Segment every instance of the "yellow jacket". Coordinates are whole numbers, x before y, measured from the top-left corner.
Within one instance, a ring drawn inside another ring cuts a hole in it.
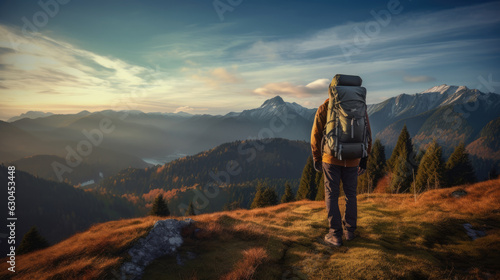
[[[328,105],[329,99],[326,99],[324,103],[320,105],[316,113],[315,118],[312,129],[311,136],[311,145],[313,157],[314,161],[324,162],[337,165],[348,167],[355,167],[359,165],[360,159],[340,160],[336,158],[331,155],[324,153],[322,155],[322,147],[321,147],[323,135],[324,127],[326,123],[328,109]],[[368,132],[368,147],[367,151],[370,155],[372,143],[371,129],[367,113],[366,116]]]

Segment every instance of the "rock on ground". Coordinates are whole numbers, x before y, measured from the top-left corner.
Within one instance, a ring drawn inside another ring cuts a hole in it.
[[[167,219],[165,220],[160,220],[155,223],[153,228],[145,238],[141,238],[129,251],[129,255],[131,256],[131,261],[124,263],[121,268],[121,277],[123,280],[128,279],[140,279],[146,266],[150,264],[155,259],[167,255],[172,255],[176,253],[177,249],[182,245],[183,241],[181,234],[182,228],[195,222],[191,219],[187,219],[183,221],[179,221],[174,219]]]

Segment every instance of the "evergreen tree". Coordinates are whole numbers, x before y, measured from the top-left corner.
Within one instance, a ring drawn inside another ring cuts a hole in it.
[[[411,184],[413,180],[413,173],[416,167],[415,164],[414,166],[415,161],[413,153],[413,147],[411,143],[411,138],[405,125],[402,130],[400,134],[395,148],[394,149],[390,159],[387,162],[387,167],[392,174],[390,185],[392,192],[405,192],[410,190]]]
[[[394,163],[394,167],[390,184],[390,188],[393,193],[399,193],[404,192],[410,189],[413,178],[413,168],[411,164],[407,161],[406,147],[402,147],[402,151],[399,156]]]
[[[278,197],[274,188],[267,187],[263,189],[262,196],[264,202],[264,206],[269,206],[276,205],[278,202]]]
[[[298,190],[296,196],[296,200],[300,200],[305,199],[314,200],[316,196],[317,188],[315,181],[316,179],[316,172],[314,166],[313,160],[310,155],[307,160],[306,164],[304,168]]]
[[[277,195],[274,189],[268,187],[264,187],[260,184],[259,186],[253,201],[251,205],[251,209],[252,209],[269,206],[274,205],[276,205],[278,200]]]
[[[316,178],[315,180],[317,188],[317,191],[315,199],[317,201],[321,201],[325,200],[325,192],[324,181],[324,177],[323,173],[316,172]]]
[[[30,229],[24,236],[19,246],[16,250],[17,254],[22,255],[20,254],[25,254],[31,252],[48,247],[49,245],[48,241],[43,237],[40,234],[35,226],[34,226],[30,228]]]
[[[419,150],[416,156],[416,163],[419,165],[425,153],[425,150],[419,149]]]
[[[262,185],[259,185],[257,189],[257,191],[255,195],[250,208],[252,209],[259,208],[264,206],[264,202],[262,194],[263,190],[263,189]]]
[[[464,143],[462,142],[456,147],[446,163],[445,167],[446,169],[446,173],[447,187],[455,186],[470,183],[476,182],[475,172],[473,167],[469,159],[468,153],[466,151]]]
[[[196,215],[194,209],[193,202],[191,201],[189,205],[187,210],[186,211],[185,215],[188,216],[192,216]]]
[[[294,201],[294,197],[292,192],[291,187],[289,182],[286,182],[285,185],[285,191],[281,199],[281,203],[286,203]]]
[[[155,199],[153,205],[149,214],[151,215],[160,216],[169,216],[170,214],[170,210],[169,212],[168,206],[166,202],[163,197],[163,195],[159,194]]]
[[[444,186],[443,180],[444,166],[442,158],[442,149],[436,141],[437,140],[433,140],[433,141],[426,150],[426,151],[420,162],[418,170],[415,181],[415,188],[417,193],[420,192],[431,189],[439,188]]]
[[[386,162],[385,153],[385,148],[379,139],[377,139],[372,147],[372,149],[367,161],[367,169],[365,173],[358,177],[358,193],[365,193],[369,192],[371,193],[376,186],[379,180],[384,176],[385,172],[385,166]]]
[[[401,131],[396,144],[395,148],[394,148],[390,158],[387,162],[387,165],[390,171],[394,172],[394,170],[395,164],[403,150],[406,151],[406,157],[408,160],[409,156],[409,155],[413,154],[413,147],[411,143],[411,138],[406,126],[405,124],[403,128]]]

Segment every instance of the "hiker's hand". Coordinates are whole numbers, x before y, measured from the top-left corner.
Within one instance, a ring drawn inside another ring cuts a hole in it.
[[[316,171],[321,173],[322,171],[322,162],[320,161],[315,161],[314,164],[314,168]]]
[[[359,163],[359,167],[362,169],[365,169],[366,171],[367,165],[367,157],[363,157],[365,158],[361,158]]]
[[[357,173],[359,177],[361,175],[367,170],[360,167],[358,167],[358,172]]]
[[[358,176],[362,175],[366,170],[367,162],[367,157],[363,157],[365,158],[361,158],[358,169]]]

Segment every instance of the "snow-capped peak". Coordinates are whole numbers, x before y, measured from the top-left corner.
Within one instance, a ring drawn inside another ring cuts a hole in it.
[[[420,93],[433,93],[446,94],[448,95],[453,94],[460,91],[467,90],[469,89],[465,86],[458,86],[450,85],[442,84],[444,85],[435,86],[426,90]]]
[[[284,100],[279,96],[274,96],[276,97],[267,100],[260,106],[261,108],[269,106],[279,106],[285,104]]]
[[[276,96],[272,98],[267,100],[258,108],[247,110],[242,111],[244,112],[238,113],[233,112],[230,114],[228,114],[224,117],[238,117],[254,119],[261,120],[266,120],[271,119],[276,116],[282,116],[288,114],[296,114],[308,119],[315,113],[316,109],[309,109],[302,106],[296,103],[285,102],[280,96]]]
[[[430,88],[420,93],[412,94],[402,94],[391,98],[381,103],[368,106],[368,112],[370,115],[378,111],[385,111],[386,118],[402,118],[406,116],[412,116],[443,106],[454,104],[462,104],[476,100],[485,94],[476,89],[470,89],[465,86],[457,86],[444,84]]]

